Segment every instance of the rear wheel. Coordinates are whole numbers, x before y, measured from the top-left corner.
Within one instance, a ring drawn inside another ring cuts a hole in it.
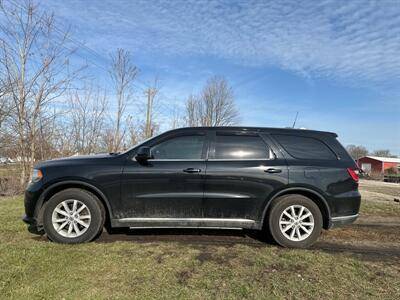
[[[104,210],[101,203],[97,197],[85,190],[74,188],[70,188],[62,191],[52,196],[45,206],[43,223],[44,229],[49,239],[59,243],[81,243],[88,242],[92,240],[101,233],[104,223],[105,217]]]
[[[306,248],[315,243],[321,233],[323,220],[319,207],[310,199],[304,196],[295,194],[281,196],[273,201],[269,216],[269,229],[270,233],[276,242],[283,247],[298,248]]]

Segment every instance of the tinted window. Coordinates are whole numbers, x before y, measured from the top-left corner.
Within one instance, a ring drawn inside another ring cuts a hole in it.
[[[216,159],[269,159],[270,155],[269,150],[267,146],[260,137],[254,136],[227,135],[226,135],[216,135],[215,156]]]
[[[335,153],[337,153],[341,160],[353,161],[353,159],[348,153],[346,150],[340,143],[336,138],[328,138],[330,139],[326,139],[327,144],[332,148]]]
[[[287,135],[274,135],[274,136],[282,146],[289,154],[295,158],[304,159],[336,159],[335,154],[330,150],[326,144],[319,140],[314,138],[297,136]]]
[[[155,159],[201,159],[205,136],[180,136],[180,137],[172,138],[152,147],[152,154]]]

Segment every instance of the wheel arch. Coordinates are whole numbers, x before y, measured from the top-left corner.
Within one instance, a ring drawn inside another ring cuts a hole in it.
[[[44,190],[39,199],[36,205],[35,210],[35,214],[38,225],[43,225],[43,219],[44,205],[52,196],[61,191],[70,188],[77,188],[85,190],[95,195],[99,199],[103,206],[105,210],[105,225],[109,226],[111,218],[111,213],[112,211],[107,198],[101,190],[93,185],[89,183],[83,181],[75,180],[69,180],[52,184]]]
[[[324,196],[320,193],[312,189],[304,187],[291,187],[280,191],[273,196],[267,203],[264,209],[262,216],[261,225],[263,226],[270,210],[271,204],[274,200],[282,196],[290,194],[299,194],[304,196],[312,200],[319,208],[321,212],[323,219],[323,229],[329,229],[330,227],[331,217],[330,219],[331,214],[329,206]]]

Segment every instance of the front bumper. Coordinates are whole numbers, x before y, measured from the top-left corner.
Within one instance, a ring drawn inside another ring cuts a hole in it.
[[[25,215],[22,217],[22,221],[28,225],[28,231],[33,234],[42,235],[44,234],[44,231],[43,226],[39,226],[37,223],[35,218]]]
[[[24,198],[25,214],[22,218],[23,222],[25,222],[28,226],[28,231],[34,234],[43,234],[43,226],[38,221],[38,212],[37,210],[39,199],[42,193],[42,186],[40,182],[36,183],[31,183],[27,188],[25,192]]]
[[[331,228],[339,227],[353,223],[358,218],[359,214],[353,214],[355,215],[351,215],[335,217],[331,218]]]

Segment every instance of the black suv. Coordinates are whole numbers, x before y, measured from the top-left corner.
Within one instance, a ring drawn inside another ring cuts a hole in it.
[[[104,226],[109,229],[119,227],[141,228],[147,227],[236,228],[263,230],[279,244],[288,247],[308,247],[316,241],[322,229],[350,223],[357,218],[361,199],[358,189],[357,165],[338,141],[334,133],[307,130],[239,127],[197,127],[172,130],[144,142],[121,154],[112,153],[104,155],[79,156],[42,162],[35,167],[31,182],[26,191],[24,221],[29,224],[29,231],[37,233],[46,233],[51,240],[63,243],[78,243],[91,241],[100,234]]]

